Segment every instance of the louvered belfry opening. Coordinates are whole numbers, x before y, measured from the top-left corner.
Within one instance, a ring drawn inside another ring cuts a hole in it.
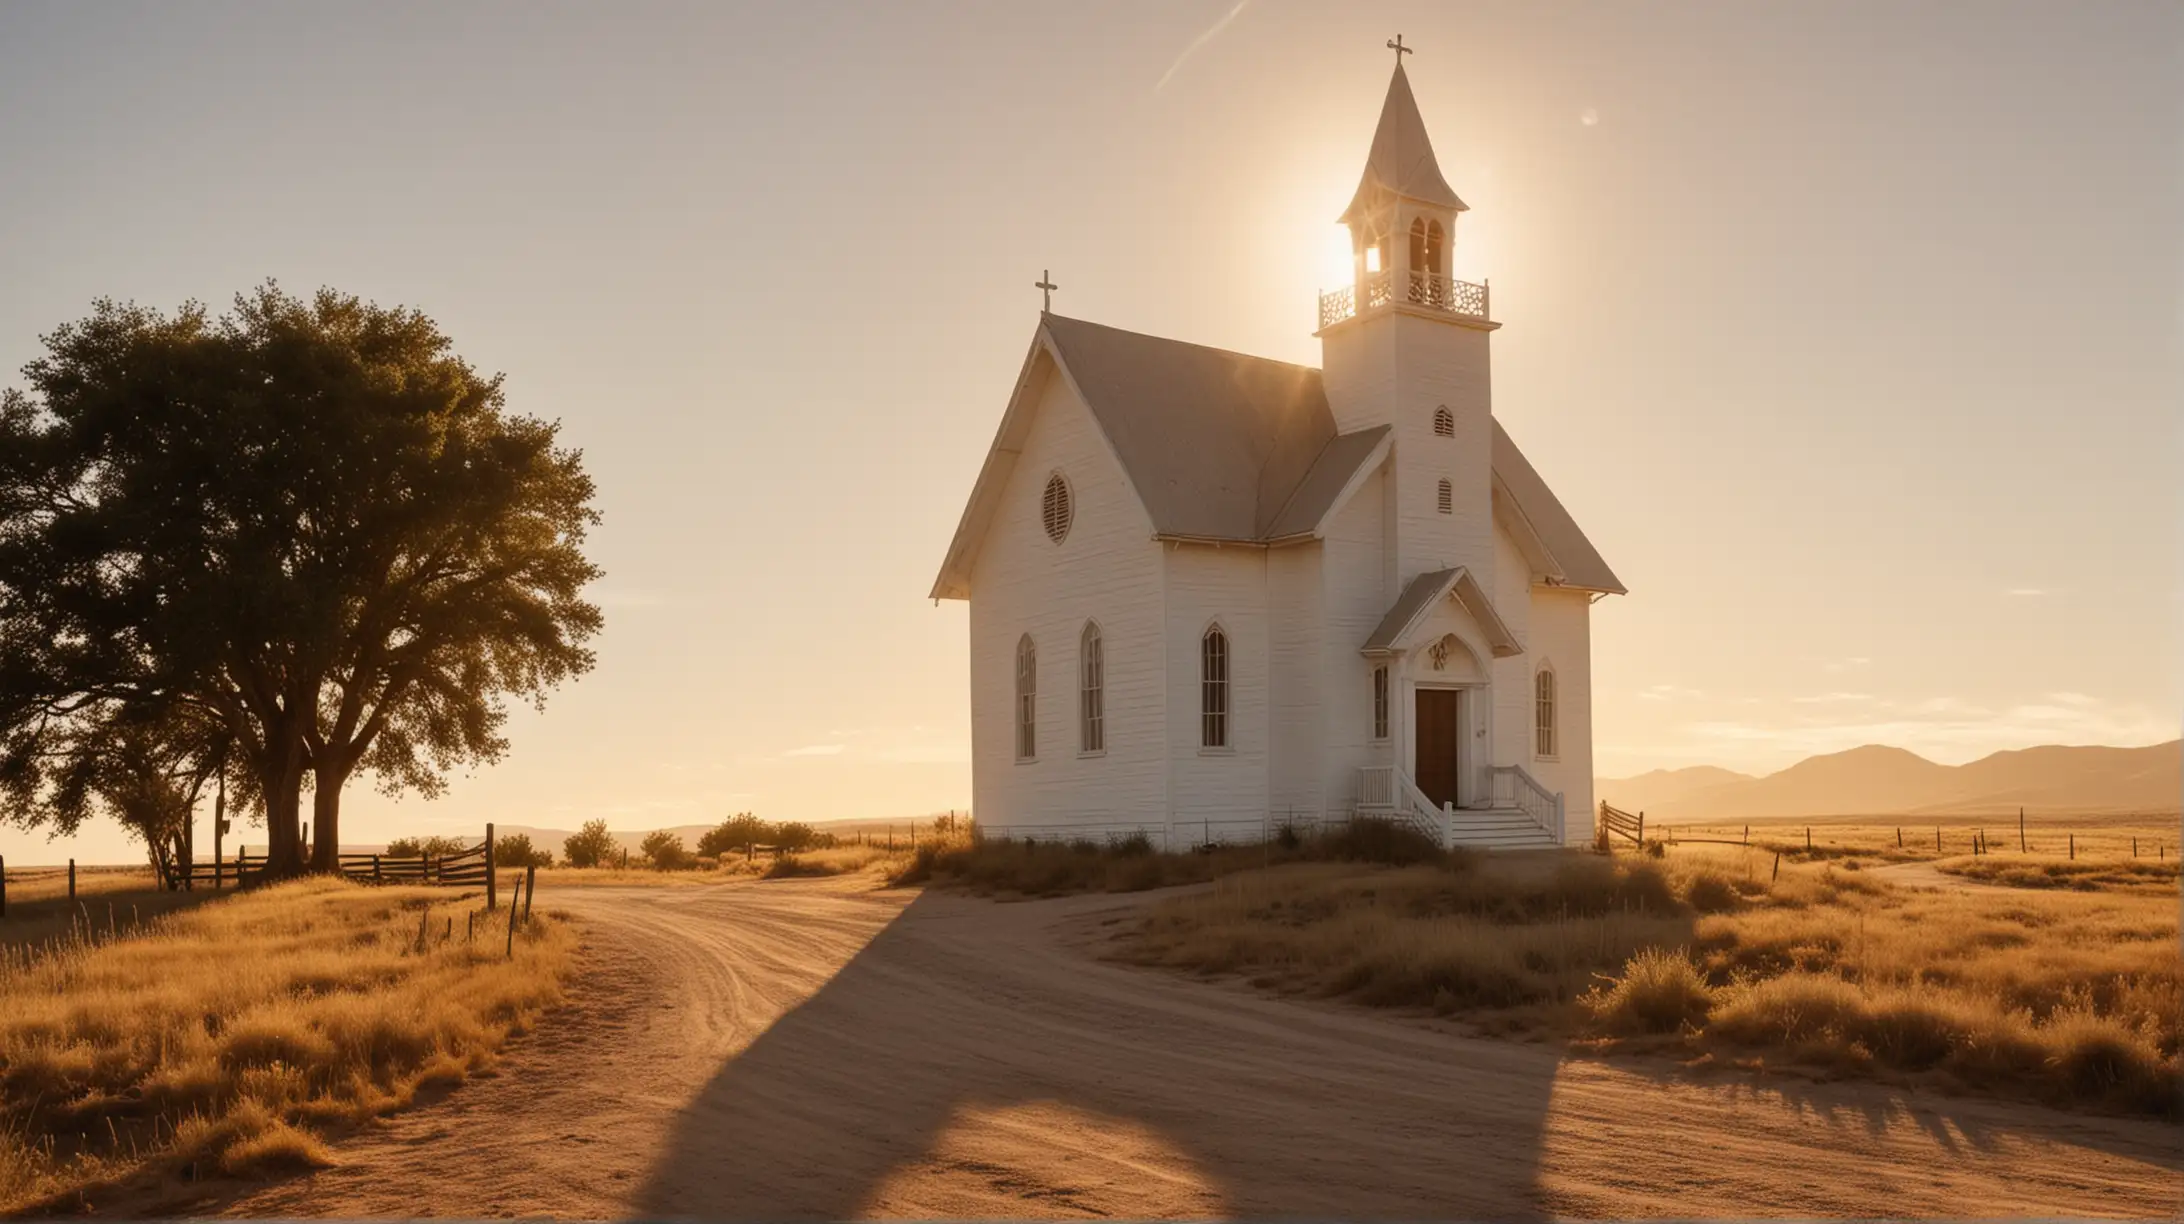
[[[1069,531],[1073,514],[1072,496],[1068,482],[1057,472],[1047,482],[1042,499],[1042,524],[1047,535],[1057,544],[1061,543]]]

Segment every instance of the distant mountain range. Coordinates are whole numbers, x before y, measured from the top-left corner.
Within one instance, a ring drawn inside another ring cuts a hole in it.
[[[2007,812],[2022,808],[2041,811],[2175,812],[2184,806],[2184,740],[2145,747],[2049,746],[1997,753],[1960,766],[1940,765],[1901,748],[1871,745],[1809,758],[1779,772],[1757,777],[1711,766],[1654,771],[1628,778],[1595,780],[1597,797],[1619,808],[1682,821],[1791,816]]]

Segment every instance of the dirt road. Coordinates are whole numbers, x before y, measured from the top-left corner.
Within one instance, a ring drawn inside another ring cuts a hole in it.
[[[1099,962],[1088,949],[1132,902],[1102,897],[1004,906],[957,897],[880,892],[846,881],[799,880],[692,889],[582,889],[552,900],[587,921],[588,969],[570,1007],[512,1050],[500,1073],[342,1143],[341,1167],[203,1208],[236,1215],[848,1217],[1330,1215],[1371,1216],[2174,1215],[2180,1200],[2178,1128],[1862,1087],[1683,1073],[1664,1063],[1567,1061],[1552,1047],[1462,1037],[1389,1016],[1281,1000]]]

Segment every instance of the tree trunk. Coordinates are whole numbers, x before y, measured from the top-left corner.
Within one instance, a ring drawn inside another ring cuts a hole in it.
[[[300,833],[301,788],[303,769],[300,741],[293,749],[279,750],[280,756],[272,768],[262,772],[268,837],[268,851],[264,871],[268,878],[289,878],[302,874],[304,867],[301,856]]]
[[[344,764],[328,764],[316,768],[314,776],[313,826],[314,840],[310,870],[320,873],[338,873],[340,800],[351,766]]]

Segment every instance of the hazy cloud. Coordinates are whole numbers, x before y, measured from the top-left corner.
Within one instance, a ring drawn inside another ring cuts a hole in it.
[[[808,745],[785,751],[781,755],[788,758],[831,756],[841,755],[845,750],[845,745],[838,743]]]

